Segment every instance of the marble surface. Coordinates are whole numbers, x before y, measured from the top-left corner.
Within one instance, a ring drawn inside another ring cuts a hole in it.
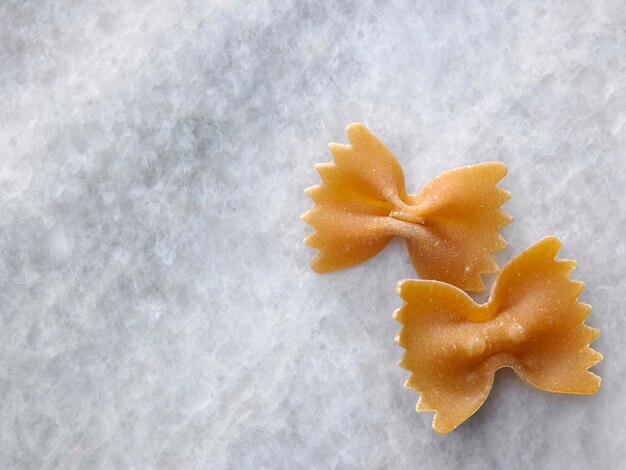
[[[626,314],[625,198],[626,176],[626,4],[621,0],[553,2],[435,2],[383,1],[307,2],[153,1],[1,1],[0,7],[0,467],[16,469],[349,468],[485,468],[617,469],[626,466]],[[581,299],[595,307],[587,322],[603,331],[595,346],[606,358],[594,370],[603,377],[603,390],[592,398],[547,394],[525,385],[509,371],[499,371],[492,394],[480,411],[451,435],[441,437],[431,431],[432,415],[413,411],[418,395],[402,388],[408,373],[397,366],[403,351],[393,342],[399,327],[390,314],[401,304],[394,290],[398,280],[414,276],[403,244],[397,239],[377,258],[351,269],[321,277],[307,267],[314,252],[301,243],[310,229],[297,217],[312,206],[302,190],[318,181],[313,164],[329,160],[328,141],[345,142],[344,126],[353,121],[364,121],[398,155],[412,192],[434,176],[456,166],[498,159],[511,171],[501,185],[514,194],[505,207],[516,221],[503,231],[511,246],[498,257],[501,263],[546,234],[563,239],[562,256],[579,260],[574,277],[588,283]]]

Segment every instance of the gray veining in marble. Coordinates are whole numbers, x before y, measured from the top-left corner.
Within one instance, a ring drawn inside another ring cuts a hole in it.
[[[621,0],[550,2],[321,1],[148,1],[6,0],[0,3],[0,467],[4,469],[363,468],[485,468],[616,469],[626,466],[626,252],[626,4]],[[307,267],[313,251],[301,243],[310,229],[297,217],[312,206],[302,190],[318,181],[313,164],[329,160],[328,141],[345,142],[344,127],[352,121],[363,121],[389,145],[403,165],[411,192],[442,171],[461,165],[499,159],[510,167],[502,186],[514,194],[506,209],[516,220],[504,232],[511,246],[498,257],[501,263],[546,234],[563,239],[562,256],[579,260],[574,277],[588,283],[581,299],[595,307],[588,322],[603,331],[595,346],[606,358],[594,370],[603,377],[603,390],[592,398],[549,394],[527,386],[508,371],[499,371],[491,397],[476,415],[447,437],[431,432],[432,415],[414,413],[417,394],[402,388],[408,373],[397,366],[403,351],[393,342],[399,327],[390,314],[401,304],[394,290],[398,279],[414,277],[403,243],[395,240],[379,257],[352,269],[320,277]]]

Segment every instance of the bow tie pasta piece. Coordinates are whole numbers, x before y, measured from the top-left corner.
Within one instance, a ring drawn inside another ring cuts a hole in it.
[[[495,185],[506,175],[506,166],[498,161],[459,168],[444,173],[428,183],[420,194],[413,196],[407,194],[402,169],[391,151],[362,124],[355,123],[346,128],[351,145],[329,144],[335,162],[319,164],[316,168],[322,179],[322,183],[306,190],[317,206],[301,217],[316,229],[305,239],[305,243],[319,250],[312,262],[312,268],[322,274],[356,265],[378,254],[395,235],[405,238],[413,266],[422,278],[445,281],[468,291],[483,291],[485,286],[480,275],[496,272],[498,267],[493,258],[494,253],[505,248],[506,243],[499,233],[499,229],[511,222],[511,218],[500,210],[500,206],[509,199],[510,194]]]
[[[450,432],[471,416],[485,401],[490,391],[496,369],[510,366],[522,380],[541,390],[559,393],[580,394],[594,394],[599,390],[601,378],[586,370],[601,360],[603,356],[588,346],[599,336],[599,331],[584,324],[592,308],[576,301],[585,284],[568,279],[575,266],[575,261],[555,259],[561,243],[557,238],[545,238],[517,256],[502,269],[491,291],[490,301],[482,305],[476,304],[467,294],[452,286],[434,281],[406,280],[399,283],[399,293],[405,303],[395,314],[395,318],[404,325],[396,341],[407,350],[400,365],[413,373],[404,386],[421,394],[416,411],[434,411],[433,429],[442,434]]]

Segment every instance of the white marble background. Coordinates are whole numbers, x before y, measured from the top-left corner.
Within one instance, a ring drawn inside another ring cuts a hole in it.
[[[626,3],[622,0],[544,2],[280,1],[4,1],[0,5],[0,467],[4,469],[365,468],[485,468],[618,469],[626,466],[626,305],[625,208],[626,164]],[[319,181],[312,165],[329,160],[328,141],[345,142],[344,127],[356,119],[365,122],[398,154],[412,191],[447,168],[496,159],[506,162],[511,173],[501,184],[514,194],[506,208],[516,219],[504,232],[512,246],[499,256],[502,262],[545,235],[558,235],[564,242],[562,255],[579,260],[575,277],[588,283],[581,299],[595,306],[588,322],[603,332],[595,345],[606,357],[594,370],[603,377],[603,390],[593,398],[548,394],[525,385],[509,371],[500,371],[490,398],[479,412],[454,433],[441,437],[431,431],[432,415],[413,412],[418,395],[402,388],[408,374],[396,365],[403,351],[392,341],[400,326],[390,316],[400,304],[394,290],[397,280],[414,276],[403,244],[396,240],[377,258],[356,268],[321,277],[307,268],[313,251],[300,242],[310,230],[297,216],[312,206],[301,190]]]

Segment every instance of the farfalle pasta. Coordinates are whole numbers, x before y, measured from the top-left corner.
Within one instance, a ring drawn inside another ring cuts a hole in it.
[[[521,253],[505,266],[496,279],[488,302],[479,306],[460,289],[436,281],[410,280],[401,281],[397,290],[405,303],[395,314],[395,318],[404,325],[396,341],[407,350],[400,365],[412,372],[405,387],[422,393],[416,410],[435,412],[433,427],[438,433],[448,433],[470,417],[485,401],[490,391],[496,369],[510,366],[522,380],[539,389],[552,392],[575,394],[594,394],[599,390],[601,379],[587,369],[602,360],[602,355],[588,347],[600,333],[584,323],[592,308],[577,301],[584,287],[583,283],[570,280],[569,276],[575,266],[575,261],[555,259],[561,245],[557,238],[546,238]]]
[[[415,196],[407,194],[402,169],[391,151],[362,124],[354,123],[346,129],[351,145],[329,144],[335,162],[319,164],[316,168],[322,179],[322,183],[306,190],[317,206],[301,217],[316,229],[305,239],[305,243],[319,250],[312,262],[312,268],[318,272],[330,272],[358,264],[378,254],[395,235],[405,238],[413,266],[421,278],[445,281],[468,291],[483,291],[484,287],[481,274],[497,272],[498,267],[493,258],[494,253],[505,248],[506,243],[498,231],[512,219],[500,210],[500,206],[510,198],[509,194],[495,185],[506,175],[506,166],[498,161],[459,168],[442,174],[426,185],[422,192]]]

